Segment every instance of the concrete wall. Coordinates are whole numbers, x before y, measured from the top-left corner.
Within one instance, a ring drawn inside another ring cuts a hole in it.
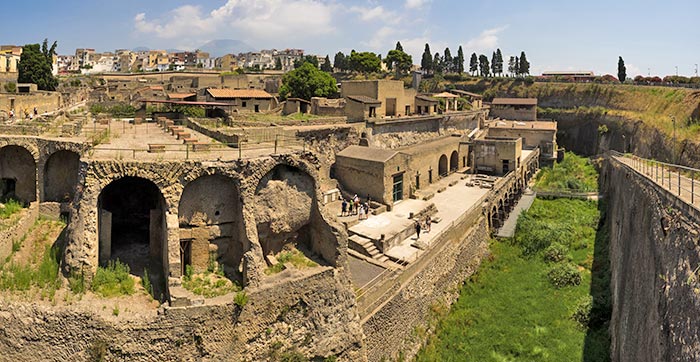
[[[521,139],[510,140],[502,139],[479,139],[474,141],[474,151],[475,166],[476,170],[486,172],[495,175],[500,176],[504,175],[503,168],[503,160],[508,161],[508,171],[514,170],[519,167],[522,151],[522,143]]]
[[[12,246],[14,242],[19,240],[25,236],[29,230],[35,223],[39,215],[39,205],[36,203],[32,203],[28,208],[24,209],[18,214],[14,215],[11,220],[16,221],[7,228],[0,231],[0,260],[5,261],[8,256],[12,253]]]
[[[384,166],[382,162],[375,162],[340,156],[336,156],[334,171],[335,177],[341,184],[344,190],[350,193],[355,193],[364,198],[369,195],[372,199],[386,201]]]
[[[698,273],[700,262],[700,247],[697,242],[697,231],[699,227],[700,213],[643,177],[612,160],[605,163],[601,176],[602,189],[608,196],[607,222],[609,226],[612,305],[610,328],[612,343],[611,349],[612,361],[650,362],[655,361],[700,361],[700,325],[697,321],[697,312],[700,307],[700,283]]]

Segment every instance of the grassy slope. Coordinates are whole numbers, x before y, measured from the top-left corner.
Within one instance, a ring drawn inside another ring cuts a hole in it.
[[[530,210],[519,221],[515,239],[506,241],[491,241],[492,259],[484,263],[478,273],[463,286],[460,298],[453,306],[449,314],[439,322],[436,333],[417,357],[418,361],[608,361],[609,339],[607,331],[609,284],[607,261],[607,236],[603,227],[598,230],[600,215],[597,202],[564,199],[550,200],[537,199]],[[554,240],[569,246],[571,262],[581,271],[582,281],[580,285],[556,289],[548,281],[546,275],[553,264],[543,261],[542,250]],[[586,329],[571,318],[576,306],[590,294],[594,298],[595,321]]]
[[[458,87],[483,93],[487,101],[496,96],[537,97],[545,117],[549,111],[560,111],[573,112],[577,111],[611,114],[635,120],[640,120],[669,134],[673,133],[673,126],[669,116],[674,116],[677,121],[677,132],[680,139],[700,140],[700,126],[687,120],[694,117],[696,123],[699,116],[698,109],[700,98],[700,91],[681,88],[622,85],[553,83],[535,83],[531,85],[510,80],[498,80],[492,81],[475,80],[457,83]]]

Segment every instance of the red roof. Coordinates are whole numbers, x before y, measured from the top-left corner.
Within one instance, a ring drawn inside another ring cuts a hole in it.
[[[263,90],[255,89],[207,89],[207,92],[214,98],[225,98],[223,99],[232,98],[273,98],[273,96]]]

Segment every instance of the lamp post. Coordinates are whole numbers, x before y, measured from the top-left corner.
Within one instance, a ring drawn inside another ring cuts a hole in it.
[[[671,115],[670,117],[671,117],[673,128],[673,136],[672,163],[676,164],[676,122],[675,117]]]

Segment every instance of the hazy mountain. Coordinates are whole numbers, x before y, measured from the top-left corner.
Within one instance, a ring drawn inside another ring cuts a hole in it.
[[[220,57],[226,54],[232,53],[235,54],[255,51],[255,49],[249,45],[239,40],[229,39],[220,39],[216,40],[212,40],[203,45],[197,48],[204,52],[208,52],[211,57]]]
[[[133,52],[141,52],[148,51],[151,49],[147,47],[140,46],[132,49]]]

